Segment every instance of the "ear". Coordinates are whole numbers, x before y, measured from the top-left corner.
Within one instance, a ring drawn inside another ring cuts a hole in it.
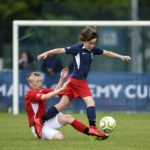
[[[29,87],[32,87],[32,82],[30,80],[28,83]]]

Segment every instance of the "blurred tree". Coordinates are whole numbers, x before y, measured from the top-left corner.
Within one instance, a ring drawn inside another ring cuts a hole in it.
[[[12,19],[36,19],[40,13],[39,8],[40,10],[40,2],[42,1],[38,0],[14,0],[16,1],[12,0],[0,0],[0,14],[3,19],[9,18]]]
[[[131,0],[97,0],[93,1],[89,0],[38,0],[0,0],[0,17],[1,15],[0,22],[0,57],[5,57],[5,62],[8,58],[9,60],[9,65],[11,65],[11,59],[12,51],[11,47],[12,35],[12,21],[15,20],[28,20],[47,19],[60,20],[58,19],[65,20],[71,19],[74,20],[129,20],[130,18],[130,4]],[[149,6],[150,8],[150,1],[148,0],[139,0],[139,19],[142,20],[149,20],[149,15],[150,11]],[[67,36],[67,30],[64,30]],[[9,67],[10,69],[10,66],[6,66]],[[54,29],[53,32],[55,32]],[[50,39],[53,40],[55,39]]]
[[[42,6],[44,20],[49,18],[54,19],[68,19],[70,18],[78,20],[113,20],[120,19],[118,20],[126,19],[124,20],[130,19],[130,0],[119,0],[121,1],[115,0],[112,1],[108,0],[95,0],[94,2],[90,0],[78,0],[74,1],[70,0],[66,0],[62,1],[58,0],[55,0],[51,1],[43,1]]]
[[[21,20],[28,19],[28,20],[32,19],[36,19],[40,18],[41,10],[41,1],[39,0],[0,0],[0,17],[1,15],[0,22],[0,49],[1,49],[0,53],[0,57],[4,57],[5,60],[3,64],[10,68],[12,66],[8,66],[12,64],[10,58],[11,60],[12,51],[11,47],[12,35],[12,21],[15,20],[19,19]]]

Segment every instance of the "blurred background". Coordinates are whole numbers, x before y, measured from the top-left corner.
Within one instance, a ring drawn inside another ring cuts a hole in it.
[[[132,57],[132,61],[128,63],[113,59],[96,56],[92,64],[90,71],[89,78],[87,79],[98,106],[97,110],[102,111],[150,111],[150,82],[149,78],[150,66],[150,27],[98,27],[98,31],[100,37],[97,45],[101,48],[105,49],[124,55],[128,55]],[[113,21],[120,20],[150,20],[150,0],[96,0],[92,2],[89,0],[75,0],[77,1],[69,0],[23,0],[0,0],[0,74],[1,78],[0,85],[0,109],[11,109],[12,105],[12,56],[13,53],[12,48],[12,21],[15,20],[91,20],[95,20],[99,21],[104,20],[109,20]],[[28,72],[35,70],[42,71],[43,75],[44,85],[47,87],[54,87],[58,80],[61,68],[68,66],[72,69],[72,58],[66,55],[50,56],[51,60],[41,61],[36,60],[37,55],[47,50],[60,47],[65,47],[79,43],[78,37],[82,28],[83,27],[19,27],[19,66],[20,70],[19,74],[20,84],[20,107],[24,110],[24,95],[28,89],[25,77]],[[80,108],[82,101],[74,102],[72,103],[78,103],[79,107],[75,106],[78,104],[69,105],[71,110],[80,111],[84,110],[84,106]],[[29,68],[26,63],[23,63],[23,59],[28,59],[31,64]],[[52,60],[56,61],[57,66],[53,65],[48,68],[48,64],[52,64]],[[118,93],[114,92],[118,89]]]
[[[134,19],[132,15],[132,0],[112,0],[113,1],[105,0],[95,0],[94,3],[89,0],[74,1],[68,0],[61,1],[57,0],[20,0],[12,1],[14,0],[0,0],[0,53],[0,57],[3,61],[1,68],[6,69],[12,69],[12,21],[15,20],[130,20]],[[32,28],[28,29],[24,29],[20,30],[20,51],[34,49],[41,50],[45,50],[51,48],[70,45],[77,42],[80,29],[75,29],[71,32],[73,36],[69,36],[72,29],[62,28],[51,29],[39,28]],[[113,45],[113,50],[122,50],[122,53],[131,54],[130,45],[130,30],[127,28],[121,29],[117,29],[111,28],[110,31],[103,29],[100,35],[100,42],[97,44],[100,44],[102,48],[109,48],[110,50]],[[149,28],[140,28],[140,34],[139,53],[144,57],[145,57],[142,63],[142,71],[146,72],[150,71],[150,64],[145,62],[150,60],[147,53],[148,49],[149,41]],[[138,2],[137,15],[136,20],[149,20],[150,2],[147,0],[133,0]],[[121,67],[115,69],[121,69],[125,70],[130,71],[130,67],[126,65],[128,68]],[[109,35],[108,39],[109,38],[117,38],[110,42],[104,39]],[[107,68],[104,67],[102,71],[107,71]],[[112,65],[109,69],[113,70]],[[35,55],[40,53],[36,51]],[[63,62],[64,65],[67,62]],[[59,31],[63,30],[63,32]],[[30,44],[28,48],[28,44]],[[119,46],[118,48],[115,46]],[[44,40],[43,36],[44,34]]]

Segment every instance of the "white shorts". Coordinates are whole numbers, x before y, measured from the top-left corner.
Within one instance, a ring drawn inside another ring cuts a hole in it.
[[[60,111],[56,116],[52,118],[45,122],[42,128],[42,139],[45,140],[52,140],[54,135],[58,132],[60,131],[56,130],[60,128],[64,125],[61,125],[58,121],[58,117],[59,115],[63,115]],[[35,131],[35,127],[33,126],[32,125],[31,129],[35,137],[37,138],[37,136]]]

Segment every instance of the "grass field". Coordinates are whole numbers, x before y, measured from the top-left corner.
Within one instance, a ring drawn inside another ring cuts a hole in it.
[[[131,114],[119,113],[110,113],[112,114],[106,113],[97,113],[97,126],[101,117],[106,115],[110,115],[116,119],[117,123],[117,127],[115,131],[111,133],[109,139],[102,141],[91,141],[88,136],[85,135],[76,131],[69,125],[61,129],[65,137],[64,141],[46,141],[35,139],[32,134],[28,126],[27,117],[25,113],[21,113],[20,115],[16,116],[4,112],[0,112],[0,150],[150,150],[150,114],[146,114],[140,113],[136,114],[132,113]],[[86,114],[71,114],[75,117],[86,124],[88,124]]]

